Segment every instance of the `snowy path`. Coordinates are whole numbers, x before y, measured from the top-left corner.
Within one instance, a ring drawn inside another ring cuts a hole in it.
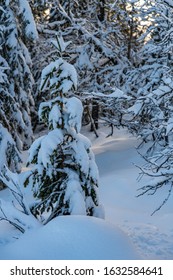
[[[173,218],[173,212],[172,197],[162,209],[153,216],[150,215],[157,207],[164,197],[158,196],[148,196],[137,198],[136,199],[137,191],[140,185],[137,181],[138,174],[138,170],[132,163],[140,164],[142,161],[135,149],[136,139],[130,136],[124,131],[116,131],[114,136],[106,139],[104,133],[96,140],[91,139],[93,143],[93,149],[96,155],[96,160],[99,168],[100,176],[100,198],[104,205],[106,213],[106,220],[107,220],[117,225],[127,233],[136,247],[141,256],[145,259],[173,259],[173,226],[172,222]]]

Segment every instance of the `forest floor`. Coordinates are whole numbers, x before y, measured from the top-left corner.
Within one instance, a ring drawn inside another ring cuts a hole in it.
[[[173,205],[172,201],[173,197],[171,196],[166,205],[165,205],[151,217],[152,212],[161,204],[166,195],[166,190],[162,190],[156,195],[136,197],[139,192],[137,191],[142,185],[147,178],[140,181],[137,180],[139,175],[139,170],[135,165],[140,165],[144,164],[143,160],[137,152],[136,147],[139,143],[137,139],[129,134],[126,130],[115,130],[114,136],[106,138],[106,130],[103,132],[99,132],[99,138],[96,139],[94,135],[90,136],[93,146],[94,151],[100,174],[100,198],[104,205],[107,220],[120,227],[130,238],[135,245],[139,254],[141,255],[143,259],[173,259],[173,226],[172,222],[173,218]]]
[[[15,230],[3,221],[0,227],[0,259],[69,259],[132,259],[137,258],[158,260],[162,259],[166,260],[173,259],[173,209],[172,196],[169,200],[158,212],[151,216],[151,214],[160,204],[166,194],[164,189],[157,195],[136,197],[138,193],[137,189],[142,185],[142,181],[138,182],[138,177],[139,169],[133,164],[142,165],[143,161],[135,148],[139,141],[125,130],[115,130],[114,135],[110,137],[106,137],[109,132],[108,128],[102,127],[98,130],[99,138],[95,137],[94,133],[90,133],[88,127],[83,127],[82,133],[89,137],[92,143],[92,148],[94,152],[100,175],[100,186],[99,190],[100,202],[104,205],[105,213],[105,222],[99,221],[101,219],[95,219],[78,217],[66,218],[56,218],[46,226],[31,231],[18,239],[14,239]],[[7,190],[0,191],[0,197],[8,200],[8,195]],[[26,158],[26,152],[23,157]]]

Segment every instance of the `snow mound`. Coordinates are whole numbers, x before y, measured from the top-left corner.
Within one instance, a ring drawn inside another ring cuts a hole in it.
[[[126,259],[139,259],[139,257],[132,246],[126,235],[119,229],[113,225],[101,219],[84,216],[61,216],[53,220],[43,227],[28,231],[18,240],[1,248],[0,253],[0,259],[19,259],[24,260],[29,259],[36,260],[40,259],[41,260],[45,259],[52,260],[78,260],[76,259],[84,260],[119,259],[117,260]]]

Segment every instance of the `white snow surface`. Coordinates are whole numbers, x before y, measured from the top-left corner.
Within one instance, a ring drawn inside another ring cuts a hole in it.
[[[55,86],[61,81],[61,85],[58,89],[64,93],[66,93],[74,87],[75,88],[77,88],[77,73],[73,65],[70,64],[65,61],[61,58],[58,59],[52,62],[43,69],[41,77],[41,82],[40,89],[42,89],[46,87],[49,80],[51,88],[52,87]],[[47,79],[47,77],[51,74],[55,74],[50,77],[50,79]],[[59,75],[57,77],[57,71]],[[59,71],[61,71],[60,75],[59,72]]]
[[[72,98],[64,99],[66,100],[65,103],[66,110],[69,116],[68,119],[68,124],[70,127],[74,127],[78,133],[80,132],[81,128],[81,124],[83,111],[83,107],[81,102],[78,98],[74,97],[70,97]]]
[[[86,215],[86,208],[84,199],[81,188],[79,181],[74,179],[75,178],[70,178],[67,184],[67,188],[66,193],[64,198],[64,202],[70,200],[71,210],[70,208],[71,215],[79,214],[82,215]]]
[[[38,38],[38,34],[35,23],[33,15],[29,4],[27,0],[19,0],[19,5],[21,14],[22,14],[24,19],[27,23],[25,27],[25,29],[26,35],[34,40],[37,40]]]
[[[19,237],[19,233],[6,223],[2,221],[0,229],[0,259],[99,259],[173,259],[173,225],[171,221],[173,220],[173,212],[172,195],[164,207],[153,216],[151,214],[163,200],[166,190],[161,190],[159,194],[154,196],[144,196],[136,198],[138,188],[142,183],[137,181],[138,174],[138,170],[132,163],[143,164],[142,160],[136,151],[137,140],[126,132],[126,130],[115,130],[114,136],[106,138],[109,130],[101,128],[98,132],[100,137],[96,139],[94,134],[89,133],[89,128],[82,128],[82,133],[88,136],[93,144],[93,148],[100,175],[100,189],[99,187],[100,202],[104,205],[105,211],[105,220],[91,217],[81,216],[68,216],[58,217],[50,222],[46,225],[30,229],[17,240],[13,237]],[[0,197],[5,200],[8,200],[7,189],[0,192]],[[29,189],[25,189],[25,193],[31,199],[31,194]]]
[[[167,189],[160,190],[160,192],[152,196],[148,196],[136,197],[139,191],[137,191],[148,178],[144,178],[142,181],[138,182],[138,177],[139,171],[133,164],[141,165],[144,163],[135,148],[139,144],[135,137],[128,134],[126,130],[115,130],[114,136],[112,137],[105,138],[106,134],[105,132],[100,132],[100,136],[97,140],[94,136],[91,140],[93,143],[93,149],[96,156],[96,161],[98,165],[100,176],[100,202],[104,204],[106,220],[114,224],[123,230],[133,243],[142,259],[173,259],[173,225],[171,221],[173,220],[173,203],[172,205],[173,194],[165,205],[151,217],[152,212],[161,204],[167,194]]]
[[[84,216],[68,216],[64,217],[59,217],[51,221],[45,226],[34,231],[29,231],[17,241],[3,247],[0,252],[0,259],[23,259],[53,259],[70,260],[77,259],[86,260],[109,259],[136,259],[138,256],[124,233],[111,224],[101,219]]]
[[[166,0],[164,1],[168,4],[172,7],[173,7],[173,1],[171,0]]]

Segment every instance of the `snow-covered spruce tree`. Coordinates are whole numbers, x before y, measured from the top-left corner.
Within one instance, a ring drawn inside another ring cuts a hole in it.
[[[14,107],[15,104],[14,99],[10,94],[8,90],[9,85],[8,76],[8,64],[0,55],[0,155],[1,153],[0,170],[4,165],[4,164],[9,167],[10,170],[19,172],[20,170],[20,165],[21,161],[20,157],[19,152],[17,149],[16,144],[9,132],[12,128],[12,126],[14,130],[13,123],[10,122],[11,117],[15,110]],[[0,183],[0,188],[1,190],[3,184]]]
[[[18,172],[20,171],[20,167],[21,161],[20,155],[16,147],[16,145],[13,139],[7,129],[2,126],[2,124],[0,124],[0,149],[1,159],[0,166],[0,170],[2,169],[4,165],[8,166],[10,170],[16,171]]]
[[[58,58],[56,61],[52,62],[42,70],[41,84],[40,88],[43,93],[45,91],[51,95],[51,100],[40,104],[39,113],[40,118],[47,126],[49,130],[48,134],[35,140],[30,149],[28,164],[34,164],[25,182],[25,185],[32,185],[34,196],[38,199],[31,209],[32,213],[37,217],[44,213],[44,224],[48,222],[55,217],[59,215],[67,215],[74,214],[94,216],[102,216],[103,213],[102,208],[99,204],[97,191],[98,185],[98,171],[91,148],[91,143],[87,138],[80,134],[81,122],[83,108],[80,100],[75,97],[70,96],[71,91],[77,88],[77,74],[74,67],[61,58]],[[60,40],[58,42],[62,49],[64,42]]]
[[[4,69],[6,77],[3,82],[3,93],[0,98],[4,114],[4,116],[1,121],[4,127],[6,127],[16,143],[18,149],[26,148],[31,145],[32,137],[32,130],[30,117],[31,111],[34,105],[33,99],[31,93],[34,80],[31,71],[31,59],[26,45],[37,39],[37,34],[32,13],[27,0],[15,0],[13,1],[1,0],[0,19],[0,49],[1,63],[6,64]]]

